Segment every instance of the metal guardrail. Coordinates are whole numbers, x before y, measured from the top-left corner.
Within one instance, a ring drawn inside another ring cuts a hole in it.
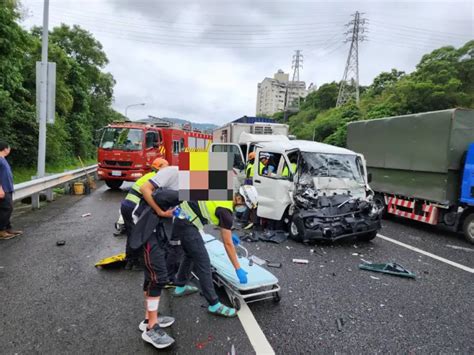
[[[47,199],[52,201],[52,194],[51,189],[59,185],[61,185],[84,176],[95,173],[97,169],[97,165],[94,165],[69,171],[62,173],[51,175],[14,185],[13,201],[17,201],[29,196],[33,196],[32,201],[33,208],[39,208],[39,193],[45,191],[47,192]]]

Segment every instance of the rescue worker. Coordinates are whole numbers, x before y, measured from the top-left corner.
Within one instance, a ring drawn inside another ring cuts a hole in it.
[[[145,270],[145,279],[143,288],[145,299],[145,319],[139,324],[139,328],[142,332],[142,339],[157,348],[165,348],[173,344],[175,340],[161,329],[167,327],[173,324],[175,320],[173,317],[163,316],[158,316],[159,303],[162,289],[165,287],[168,280],[168,274],[166,258],[166,250],[169,242],[158,227],[156,231],[145,244],[144,248]],[[169,219],[169,224],[173,215],[173,210],[169,210],[165,211],[160,208],[153,198],[153,193],[159,189],[179,190],[179,172],[177,166],[169,166],[167,161],[154,176],[143,184],[140,189],[144,200],[154,211],[156,215],[163,219]]]
[[[142,197],[140,187],[151,178],[155,175],[158,170],[164,166],[168,166],[168,162],[164,159],[158,158],[152,162],[151,166],[152,172],[146,174],[137,180],[132,187],[121,204],[121,214],[124,221],[125,232],[127,236],[126,249],[126,258],[127,262],[124,269],[131,270],[143,270],[143,250],[141,249],[134,250],[130,248],[130,236],[134,224],[132,214],[135,207],[139,204]]]
[[[285,166],[282,172],[282,177],[288,177],[289,175],[289,171],[291,171],[291,172],[293,175],[296,171],[297,165],[298,164],[290,159],[290,170],[288,168],[288,167],[285,163]]]
[[[248,156],[248,162],[246,168],[246,178],[251,181],[253,179],[254,173],[254,166],[255,156],[256,156],[255,152],[250,152]]]
[[[180,204],[181,214],[175,219],[174,228],[180,236],[182,245],[184,252],[184,258],[181,263],[175,283],[177,287],[174,292],[174,296],[179,297],[197,292],[197,288],[186,284],[191,275],[191,271],[195,272],[200,284],[202,293],[209,303],[208,312],[215,315],[226,317],[234,317],[238,314],[235,309],[226,306],[220,303],[213,284],[210,260],[201,235],[203,231],[204,225],[209,223],[220,227],[220,232],[227,255],[233,266],[240,283],[244,284],[248,282],[247,277],[247,272],[241,268],[234,246],[233,236],[231,230],[233,222],[233,212],[236,202],[235,196],[233,201],[185,201]]]
[[[265,152],[263,152],[261,153],[260,154],[259,171],[259,175],[267,175],[268,173],[268,167],[270,159],[270,154]]]

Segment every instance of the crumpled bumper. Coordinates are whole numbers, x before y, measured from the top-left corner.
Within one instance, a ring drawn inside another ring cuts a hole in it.
[[[333,241],[362,235],[377,231],[381,228],[381,219],[380,215],[369,216],[368,214],[362,214],[358,213],[341,216],[329,217],[321,217],[310,211],[303,211],[293,216],[293,221],[304,230],[303,241],[317,241],[326,240]]]

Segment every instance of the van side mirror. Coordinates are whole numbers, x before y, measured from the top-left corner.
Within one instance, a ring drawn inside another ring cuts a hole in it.
[[[368,173],[367,179],[368,183],[371,183],[372,181],[372,173]]]

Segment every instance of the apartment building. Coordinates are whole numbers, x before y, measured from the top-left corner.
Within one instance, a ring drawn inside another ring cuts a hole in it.
[[[256,112],[257,115],[271,115],[279,111],[283,111],[285,106],[285,96],[288,88],[289,98],[289,102],[291,103],[299,97],[306,97],[307,94],[306,85],[304,81],[293,82],[289,80],[289,74],[280,69],[274,74],[273,78],[266,77],[258,86]]]

